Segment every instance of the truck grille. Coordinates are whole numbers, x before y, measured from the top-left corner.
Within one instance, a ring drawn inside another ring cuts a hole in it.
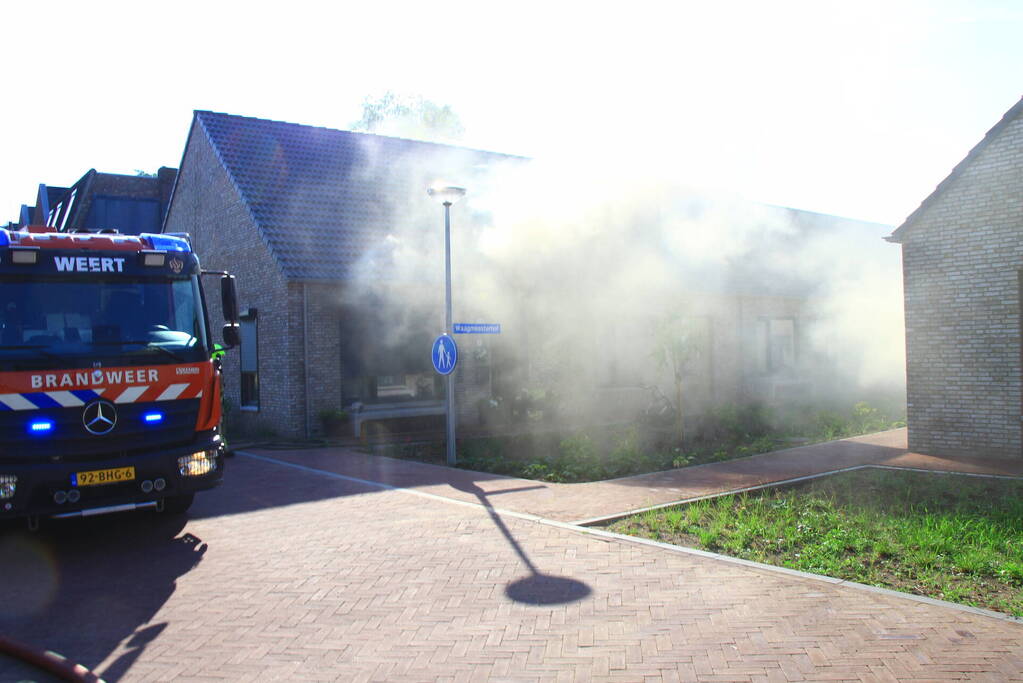
[[[120,456],[187,443],[193,440],[200,399],[177,400],[116,405],[117,419],[115,426],[108,434],[92,435],[85,428],[82,421],[83,408],[79,407],[18,411],[0,409],[0,459],[10,462],[27,462],[59,457],[65,460],[86,460],[96,457]],[[28,423],[42,419],[53,420],[54,428],[44,433],[32,433]],[[157,412],[162,416],[159,422],[146,422],[143,416]]]

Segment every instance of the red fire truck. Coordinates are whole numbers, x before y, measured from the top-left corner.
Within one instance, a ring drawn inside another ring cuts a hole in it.
[[[186,235],[161,234],[121,235],[111,231],[84,234],[62,233],[35,226],[15,231],[0,229],[0,518],[26,517],[33,528],[41,517],[75,517],[146,508],[179,513],[188,509],[195,493],[221,483],[224,449],[220,433],[221,387],[219,361],[212,358],[213,346],[200,275],[219,275],[224,316],[223,340],[229,348],[238,344],[237,309],[233,275],[203,271]]]

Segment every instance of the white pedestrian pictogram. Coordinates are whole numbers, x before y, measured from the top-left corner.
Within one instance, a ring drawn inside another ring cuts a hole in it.
[[[437,367],[441,370],[446,370],[450,368],[452,363],[452,356],[446,345],[445,341],[441,340],[437,346]]]

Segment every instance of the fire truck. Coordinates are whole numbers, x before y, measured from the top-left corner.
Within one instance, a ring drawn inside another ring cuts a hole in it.
[[[239,343],[234,277],[225,272],[203,271],[186,235],[53,232],[52,228],[32,226],[17,230],[0,229],[0,518],[26,517],[34,529],[42,518],[63,518],[144,509],[181,513],[189,509],[195,493],[221,483],[225,447],[220,430],[221,408],[220,362],[215,358],[201,275],[219,275],[224,316],[223,340],[229,349]]]

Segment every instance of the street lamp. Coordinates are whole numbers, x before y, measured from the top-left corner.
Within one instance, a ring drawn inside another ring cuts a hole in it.
[[[450,249],[450,208],[452,204],[460,200],[466,193],[465,188],[450,186],[434,186],[427,190],[428,195],[436,201],[444,206],[445,226],[445,280],[446,302],[445,334],[452,335],[452,328],[451,262]],[[450,466],[456,465],[455,440],[455,422],[454,375],[453,371],[446,374],[446,438],[447,442],[446,463]]]

